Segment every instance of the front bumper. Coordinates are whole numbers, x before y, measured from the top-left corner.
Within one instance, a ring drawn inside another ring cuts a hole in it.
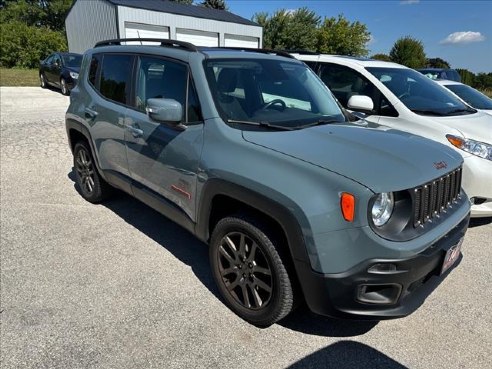
[[[461,261],[461,255],[452,267],[441,275],[441,269],[447,250],[458,244],[465,234],[469,223],[469,215],[445,236],[434,243],[424,251],[412,257],[397,259],[371,259],[363,262],[343,273],[331,274],[322,274],[314,272],[307,264],[297,265],[299,277],[302,281],[304,296],[309,307],[312,311],[318,314],[336,317],[358,319],[371,319],[376,320],[403,317],[413,312],[423,303],[426,298]],[[379,265],[378,271],[374,271],[374,265]]]
[[[472,202],[471,213],[471,217],[492,217],[492,161],[471,155],[464,159],[462,187]]]

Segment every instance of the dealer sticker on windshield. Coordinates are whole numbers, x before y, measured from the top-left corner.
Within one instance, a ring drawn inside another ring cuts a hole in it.
[[[459,257],[461,252],[461,248],[464,238],[462,237],[457,244],[451,247],[446,253],[442,267],[441,272],[441,274],[445,273],[456,261]]]

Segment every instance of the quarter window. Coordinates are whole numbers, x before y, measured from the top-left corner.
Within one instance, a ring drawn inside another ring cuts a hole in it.
[[[92,56],[92,57],[89,69],[89,76],[88,78],[90,83],[97,89],[98,89],[98,82],[97,75],[100,69],[101,61],[101,55],[97,54],[96,54]]]
[[[130,100],[130,90],[132,70],[133,57],[129,55],[111,54],[105,54],[103,60],[100,79],[100,83],[99,92],[105,97],[116,102],[124,104],[128,104]]]

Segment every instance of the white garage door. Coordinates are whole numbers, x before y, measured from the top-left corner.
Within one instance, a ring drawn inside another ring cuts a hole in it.
[[[198,46],[219,47],[219,37],[218,33],[200,31],[184,29],[176,29],[176,40],[188,42]]]
[[[142,24],[125,22],[125,38],[148,38],[169,39],[169,27]],[[157,44],[150,42],[129,42],[126,44]]]
[[[232,47],[253,48],[258,48],[259,46],[259,39],[255,37],[237,35],[225,34],[225,40],[224,38],[225,47]]]

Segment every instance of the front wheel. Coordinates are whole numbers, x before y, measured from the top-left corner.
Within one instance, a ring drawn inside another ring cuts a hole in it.
[[[69,90],[65,79],[62,77],[60,81],[61,91],[63,95],[69,95]]]
[[[40,84],[41,88],[47,88],[46,78],[45,77],[43,73],[41,73],[39,77],[40,79]]]
[[[209,255],[213,275],[220,292],[229,308],[246,321],[261,327],[269,326],[288,315],[293,307],[293,290],[289,276],[282,260],[276,248],[275,240],[267,235],[262,225],[241,215],[232,217],[227,217],[219,221],[213,232],[210,245]]]

